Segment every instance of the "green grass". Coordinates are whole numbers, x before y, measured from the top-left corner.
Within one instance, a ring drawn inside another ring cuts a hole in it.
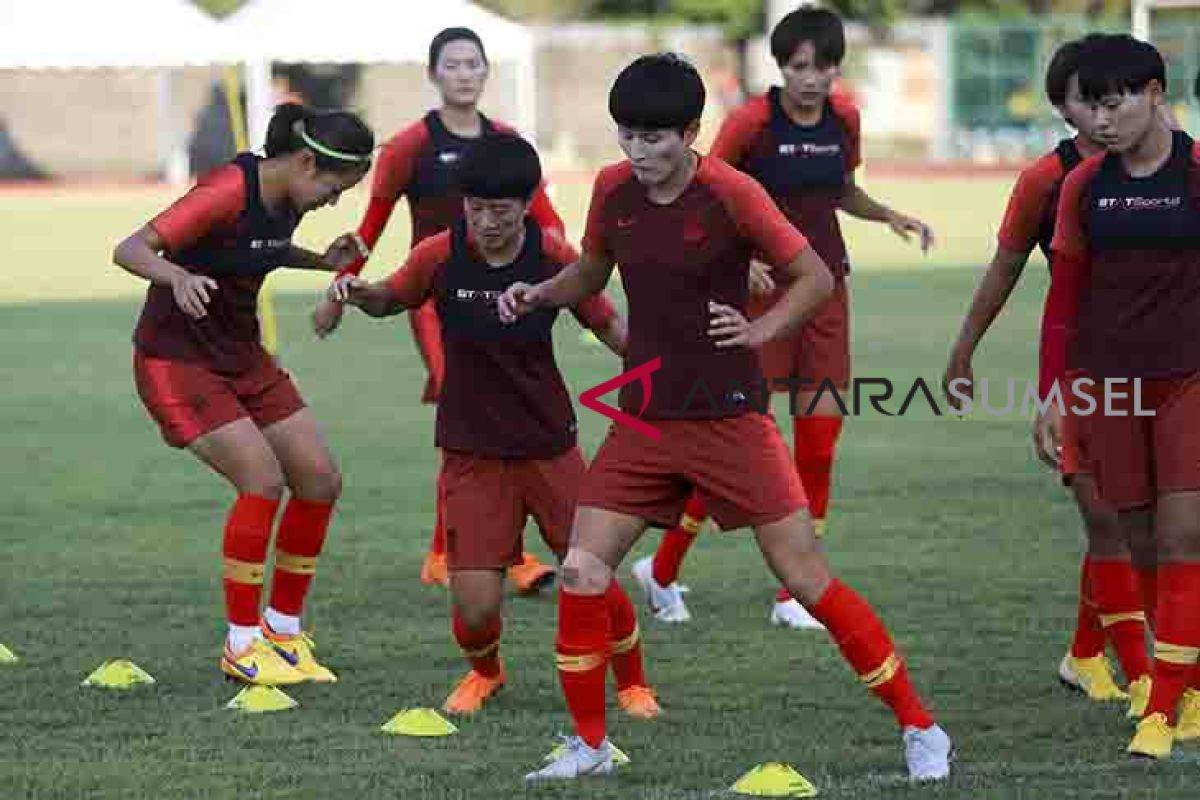
[[[830,798],[1194,798],[1198,747],[1180,747],[1175,762],[1148,768],[1122,756],[1131,729],[1117,708],[1095,708],[1058,687],[1053,673],[1073,623],[1080,525],[1056,482],[1031,461],[1025,421],[867,415],[848,422],[839,459],[829,545],[834,566],[881,610],[960,753],[955,776],[946,788],[912,789],[904,785],[898,738],[889,715],[862,690],[826,637],[771,630],[766,621],[772,585],[746,533],[704,536],[685,568],[694,624],[668,630],[643,618],[649,672],[668,714],[650,725],[611,716],[613,738],[635,761],[618,780],[526,791],[520,782],[567,724],[552,667],[555,614],[551,598],[513,600],[507,608],[505,650],[511,686],[479,719],[462,722],[459,736],[426,742],[383,736],[377,728],[402,707],[439,705],[462,668],[448,631],[446,594],[416,583],[432,517],[432,411],[416,402],[424,378],[405,322],[350,318],[333,340],[318,343],[305,331],[313,281],[282,280],[278,305],[285,360],[324,425],[345,473],[346,490],[317,582],[309,619],[342,683],[294,690],[300,710],[257,718],[223,710],[234,692],[215,672],[220,636],[219,531],[231,493],[188,455],[166,449],[140,406],[131,380],[129,335],[138,311],[137,286],[106,263],[111,245],[162,202],[158,193],[93,196],[0,195],[0,246],[9,266],[0,285],[0,355],[7,386],[0,400],[3,457],[0,461],[0,640],[22,656],[20,665],[0,668],[0,795],[5,798],[400,797],[405,799],[511,797],[688,799],[713,797],[756,763],[777,759],[794,764]],[[930,270],[883,233],[849,233],[860,270],[854,281],[857,374],[935,381],[977,273],[966,268]],[[941,229],[945,249],[929,262],[942,267],[977,263],[989,254],[1004,183],[880,184],[880,193],[927,213]],[[998,379],[1031,376],[1044,269],[1031,264],[1029,277],[978,359],[979,375]],[[560,321],[559,358],[574,394],[617,372],[605,352],[581,345],[569,314]],[[84,676],[107,657],[131,657],[159,680],[156,687],[118,695],[78,687]],[[360,204],[353,201],[306,226],[305,237],[316,241],[349,225]],[[580,409],[582,443],[593,453],[606,420]],[[564,187],[563,205],[575,231],[586,191]],[[658,537],[648,535],[636,553],[650,552]]]

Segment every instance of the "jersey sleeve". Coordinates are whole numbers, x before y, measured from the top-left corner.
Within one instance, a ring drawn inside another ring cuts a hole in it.
[[[418,122],[403,130],[383,145],[376,163],[372,184],[371,196],[394,203],[405,193],[412,179],[417,159],[428,138],[428,134],[423,122]]]
[[[226,165],[202,178],[192,189],[151,220],[149,224],[158,234],[168,251],[179,252],[198,242],[212,230],[234,224],[244,207],[245,201],[245,180],[241,169],[235,165]]]
[[[589,206],[584,236],[582,242],[582,248],[584,252],[596,254],[609,259],[613,259],[613,252],[609,236],[606,206],[615,188],[621,180],[621,166],[613,166],[602,169],[596,176]]]
[[[723,170],[712,169],[707,179],[714,184],[739,232],[751,245],[757,255],[773,267],[783,267],[792,262],[810,244],[805,236],[791,224],[764,188],[755,180],[726,166]]]
[[[447,262],[451,254],[451,231],[445,231],[422,241],[411,250],[403,266],[395,271],[386,281],[394,301],[407,308],[413,308],[419,306],[431,295],[434,276],[441,265]]]
[[[862,163],[861,136],[861,114],[857,105],[849,94],[843,91],[831,93],[830,98],[831,107],[841,122],[845,131],[846,155],[847,169],[853,173]]]
[[[769,106],[764,98],[758,97],[733,110],[724,120],[716,138],[710,148],[709,155],[739,168],[746,160],[752,143],[769,119]]]
[[[1055,184],[1062,175],[1057,156],[1049,156],[1042,159],[1021,172],[1009,197],[997,238],[1000,246],[1014,252],[1029,253],[1036,243]]]
[[[1086,235],[1083,224],[1083,195],[1103,162],[1104,154],[1102,153],[1087,159],[1068,175],[1063,184],[1056,214],[1055,233],[1052,244],[1052,251],[1070,256],[1085,256],[1088,250]]]

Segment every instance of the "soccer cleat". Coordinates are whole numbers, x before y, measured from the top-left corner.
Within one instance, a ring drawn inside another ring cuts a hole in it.
[[[287,635],[274,632],[264,620],[260,625],[266,639],[286,662],[304,675],[306,681],[318,683],[335,683],[339,679],[331,670],[318,662],[315,657],[315,642],[309,634],[303,632],[296,635]]]
[[[610,775],[615,770],[614,749],[607,737],[594,749],[586,744],[581,737],[573,736],[566,739],[559,755],[546,766],[525,776],[525,781],[534,782],[546,780],[570,780],[586,777]]]
[[[783,625],[798,630],[825,630],[825,626],[810,614],[806,608],[793,597],[786,601],[775,601],[770,617],[770,622],[775,625]]]
[[[420,579],[423,584],[430,585],[436,584],[447,587],[449,586],[449,577],[446,554],[439,554],[431,551],[426,554],[421,570]]]
[[[939,725],[935,724],[927,728],[906,727],[903,732],[903,740],[905,748],[905,756],[910,781],[922,782],[945,780],[949,775],[949,763],[953,753],[952,741]]]
[[[632,575],[645,593],[650,610],[655,619],[665,623],[684,623],[692,619],[683,599],[683,588],[676,582],[664,588],[655,581],[652,571],[652,557],[648,556],[638,560],[632,566]]]
[[[450,694],[443,706],[443,710],[451,714],[474,714],[505,685],[505,675],[502,667],[500,673],[495,677],[487,677],[473,670],[469,671]]]
[[[232,653],[226,645],[220,663],[221,670],[231,679],[254,685],[276,686],[297,684],[308,680],[306,676],[285,659],[274,646],[262,639],[256,639],[245,650],[238,654]]]
[[[1152,677],[1147,673],[1131,683],[1128,690],[1130,703],[1127,715],[1128,719],[1140,720],[1145,714],[1149,702],[1152,684]]]
[[[1097,702],[1112,701],[1128,699],[1129,695],[1120,689],[1116,683],[1108,660],[1103,654],[1088,658],[1077,658],[1068,653],[1063,658],[1059,665],[1058,674],[1061,683],[1071,689],[1082,692],[1090,699]]]
[[[540,562],[533,554],[526,552],[522,554],[522,563],[511,567],[506,571],[509,580],[518,594],[525,595],[535,594],[548,587],[554,582],[556,572],[553,568]]]
[[[632,686],[618,692],[617,697],[619,706],[625,713],[634,718],[646,720],[656,718],[662,713],[662,709],[657,702],[654,691],[647,686]]]
[[[1173,730],[1167,721],[1167,717],[1161,713],[1154,713],[1142,719],[1138,724],[1136,732],[1132,740],[1128,746],[1127,751],[1131,756],[1159,759],[1168,758],[1171,753],[1175,736]]]
[[[1179,716],[1175,733],[1176,740],[1181,741],[1196,739],[1200,738],[1200,690],[1194,689],[1188,689],[1183,696],[1180,707]]]

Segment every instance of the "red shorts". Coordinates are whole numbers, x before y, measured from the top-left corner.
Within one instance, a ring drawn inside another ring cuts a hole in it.
[[[201,436],[241,418],[250,418],[260,429],[287,418],[306,406],[289,375],[267,356],[252,368],[236,376],[221,375],[198,363],[150,357],[134,350],[134,372],[138,393],[151,416],[158,424],[165,441],[173,447],[185,447]]]
[[[1200,490],[1200,375],[1182,379],[1142,381],[1140,407],[1143,413],[1152,411],[1155,416],[1135,416],[1134,399],[1111,398],[1113,412],[1124,412],[1123,416],[1106,414],[1101,380],[1093,389],[1098,400],[1097,408],[1088,425],[1088,447],[1098,492],[1101,498],[1118,510],[1128,510],[1152,505],[1160,495]],[[1116,391],[1133,395],[1132,384],[1117,384]]]
[[[833,387],[840,390],[848,387],[850,380],[850,329],[848,289],[844,280],[838,280],[835,285],[834,292],[802,328],[787,337],[766,343],[759,350],[760,368],[773,391],[790,391],[788,384],[775,381],[794,380],[805,381],[797,386],[799,391],[817,391],[823,381],[829,381]],[[748,310],[751,318],[757,318],[767,312],[782,295],[778,292],[764,301],[751,302]]]
[[[448,566],[451,571],[471,569],[502,569],[522,562],[523,534],[527,517],[534,518],[549,549],[557,555],[565,555],[573,522],[576,499],[586,468],[580,449],[574,448],[561,455],[547,459],[505,459],[485,458],[454,451],[444,451],[442,468],[445,487],[446,543]]]
[[[757,526],[777,521],[807,506],[807,500],[787,449],[773,420],[755,412],[734,417],[709,420],[650,420],[662,435],[658,442],[621,425],[613,425],[589,469],[579,496],[579,505],[601,508],[641,518],[656,526],[669,528],[677,524],[693,487],[703,497],[714,520],[724,530]]]

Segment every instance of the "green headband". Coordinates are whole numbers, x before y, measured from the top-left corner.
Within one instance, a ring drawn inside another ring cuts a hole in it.
[[[310,148],[316,152],[331,158],[343,161],[354,162],[359,163],[369,161],[372,156],[369,154],[363,155],[341,152],[328,147],[320,143],[308,135],[302,122],[297,126],[297,130],[303,142]]]

